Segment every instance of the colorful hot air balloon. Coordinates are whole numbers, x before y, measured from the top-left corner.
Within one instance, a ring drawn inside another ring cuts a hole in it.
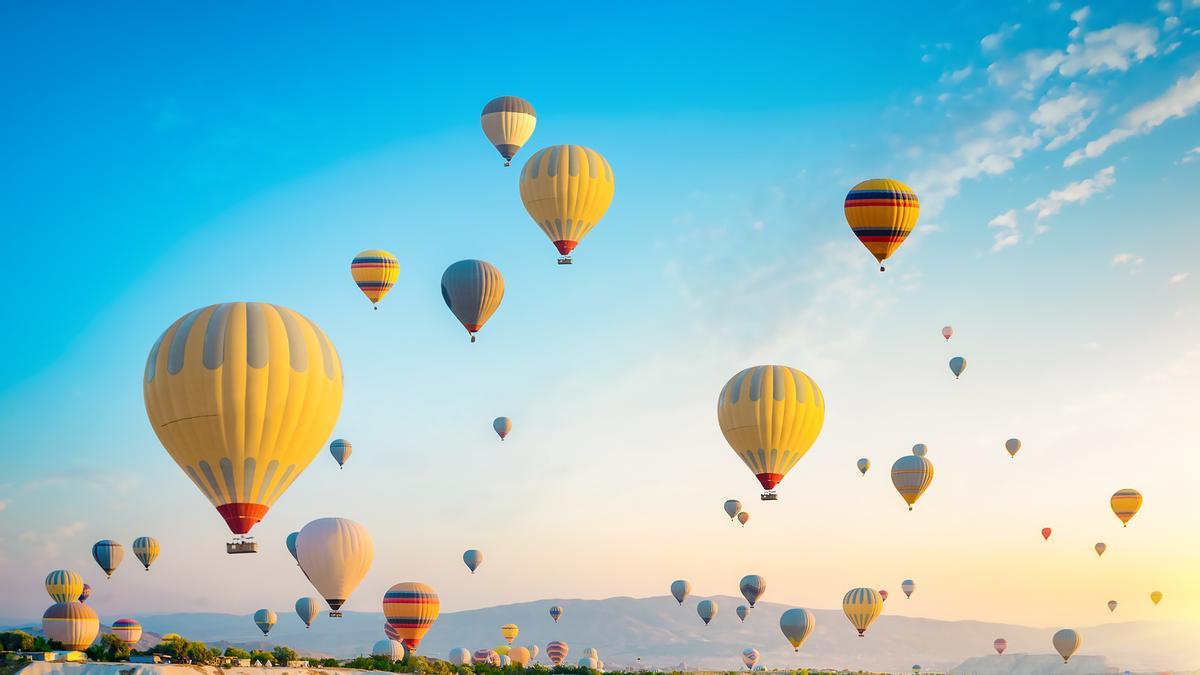
[[[521,172],[519,184],[521,198],[529,215],[550,239],[563,257],[559,259],[559,264],[571,264],[570,253],[603,217],[613,198],[615,182],[612,169],[606,159],[594,150],[578,145],[556,145],[540,150],[530,157]]]
[[[507,655],[513,664],[522,668],[523,668],[527,665],[531,658],[531,652],[526,648],[521,646],[511,647]]]
[[[740,501],[732,499],[725,501],[723,507],[725,512],[729,517],[731,521],[735,519],[737,515],[742,509],[742,505]]]
[[[883,600],[874,589],[859,587],[848,591],[843,599],[843,610],[846,616],[858,632],[861,638],[873,621],[879,616],[882,611]]]
[[[93,545],[92,552],[93,558],[100,567],[106,574],[107,578],[111,578],[112,574],[120,564],[123,558],[123,548],[121,544],[113,540],[102,540]]]
[[[512,644],[514,639],[519,635],[519,627],[514,624],[510,623],[501,626],[500,631],[502,636],[508,645]]]
[[[1107,605],[1110,611],[1111,612],[1116,611],[1115,610],[1118,605],[1117,601],[1113,600],[1107,601]]]
[[[752,670],[755,665],[758,661],[760,657],[759,653],[756,649],[748,648],[742,651],[742,661],[748,670]]]
[[[459,666],[465,666],[471,664],[471,651],[462,647],[457,647],[450,650],[448,660],[452,665]]]
[[[319,452],[337,420],[342,398],[342,369],[335,348],[316,324],[292,310],[270,304],[241,302],[212,305],[186,314],[165,331],[152,348],[146,366],[143,395],[150,423],[168,453],[216,508],[235,535],[246,535]]]
[[[599,660],[599,655],[597,650],[593,647],[588,647],[590,648],[585,649],[583,653],[585,657],[591,658]]]
[[[1150,593],[1150,598],[1155,606],[1160,602],[1163,597],[1163,593],[1159,591],[1154,591]]]
[[[143,631],[142,626],[136,620],[127,618],[115,620],[111,626],[112,632],[125,646],[132,647],[141,639]]]
[[[1022,444],[1020,440],[1016,438],[1010,438],[1005,443],[1005,448],[1010,457],[1014,457],[1021,448]]]
[[[752,608],[754,607],[756,601],[765,593],[766,587],[766,579],[759,575],[746,575],[739,581],[739,590]]]
[[[509,167],[512,159],[531,136],[536,126],[536,115],[533,107],[527,100],[513,96],[502,96],[491,100],[485,106],[481,114],[481,125],[486,136],[505,160],[504,166]]]
[[[425,584],[416,582],[404,582],[393,585],[385,594],[383,600],[383,610],[389,624],[396,628],[404,643],[410,650],[415,652],[425,634],[437,618],[440,610],[440,600],[433,588]]]
[[[490,263],[479,260],[461,260],[449,266],[444,272],[441,282],[441,292],[446,305],[467,330],[471,338],[471,342],[475,342],[475,334],[479,331],[500,305],[504,291],[504,280],[498,269]]]
[[[89,584],[84,583],[81,591],[78,597],[78,602],[85,602],[90,597],[92,589]]]
[[[389,661],[394,662],[402,661],[405,657],[405,648],[403,644],[397,641],[388,639],[384,639],[374,643],[371,652],[373,656],[383,657]]]
[[[1134,517],[1141,507],[1143,499],[1142,495],[1136,490],[1132,489],[1121,489],[1114,493],[1110,499],[1110,506],[1115,515],[1120,519],[1124,527]]]
[[[1106,543],[1100,542],[1095,544],[1094,549],[1098,556],[1102,556],[1106,549]]]
[[[1048,541],[1052,533],[1052,529],[1048,527],[1044,527],[1046,528],[1042,528],[1041,533],[1044,539]]]
[[[697,613],[706,626],[717,615],[718,607],[714,601],[710,600],[701,600],[697,606]]]
[[[372,302],[374,308],[377,309],[377,304],[389,291],[398,279],[399,271],[399,263],[396,257],[387,251],[375,249],[362,251],[353,258],[351,265],[352,277],[362,293]]]
[[[352,452],[352,444],[348,441],[339,438],[331,442],[329,448],[330,453],[339,465],[340,470],[349,458]]]
[[[546,646],[546,653],[548,658],[554,666],[558,666],[567,658],[569,651],[569,647],[567,643],[558,640],[549,642]]]
[[[302,597],[297,600],[295,604],[295,612],[304,623],[306,628],[310,628],[312,623],[319,611],[320,607],[320,603],[318,599],[310,597]]]
[[[811,611],[801,608],[790,608],[782,614],[779,621],[781,630],[796,652],[812,632],[815,626],[815,618]]]
[[[368,531],[361,525],[351,520],[340,518],[321,518],[308,523],[300,532],[297,542],[297,550],[300,566],[314,587],[329,605],[331,618],[341,616],[339,610],[370,569],[374,554],[373,540]]]
[[[784,366],[768,365],[744,369],[729,380],[720,392],[717,409],[718,422],[727,442],[755,475],[765,490],[772,490],[809,449],[821,431],[825,408],[824,400],[818,385],[800,370]],[[774,495],[767,493],[763,498],[770,499]]]
[[[861,474],[865,476],[865,475],[869,469],[871,464],[869,459],[864,457],[865,458],[860,458],[857,462],[857,467]]]
[[[951,326],[948,325],[942,328],[942,336],[948,341],[953,335],[954,331]]]
[[[507,417],[497,417],[493,422],[493,428],[500,438],[502,442],[511,431],[512,427],[512,421]]]
[[[1007,640],[1003,638],[996,638],[993,643],[993,647],[997,653],[1002,655],[1008,646]]]
[[[1081,643],[1081,636],[1074,630],[1065,628],[1056,632],[1052,638],[1052,643],[1057,652],[1062,656],[1064,663],[1068,662],[1070,657],[1076,652]]]
[[[44,582],[45,590],[56,603],[64,603],[78,600],[83,593],[84,583],[82,577],[73,571],[65,570],[55,570],[47,575]]]
[[[97,614],[86,604],[71,601],[52,604],[44,613],[42,621],[42,629],[46,637],[62,644],[67,650],[80,651],[86,649],[95,639],[99,631],[99,620]]]
[[[912,446],[912,455],[920,457],[925,457],[928,452],[928,446],[923,443],[918,443]]]
[[[685,580],[676,580],[671,583],[670,589],[671,593],[681,606],[684,600],[690,594],[690,583]]]
[[[482,552],[476,549],[471,549],[464,552],[462,557],[464,562],[473,575],[483,560],[483,556]]]
[[[254,623],[257,625],[264,635],[268,634],[277,621],[277,616],[275,612],[269,609],[258,609],[253,616]]]
[[[745,511],[741,511],[737,516],[738,522],[743,526],[747,523],[750,517],[749,512]]]
[[[499,667],[500,663],[500,655],[490,649],[481,649],[475,651],[472,656],[472,660],[473,664],[482,665],[490,665]]]
[[[878,592],[885,603],[888,597],[888,591],[882,589],[878,591]]]
[[[387,638],[392,640],[401,641],[402,639],[397,629],[385,620],[384,627],[384,633]]]
[[[585,656],[577,662],[578,667],[593,671],[599,671],[599,661],[592,657]]]
[[[902,583],[901,587],[907,598],[911,598],[912,593],[915,589],[915,584],[913,580],[909,579],[905,579]]]
[[[913,455],[900,457],[893,465],[891,471],[891,478],[895,488],[908,505],[910,511],[932,482],[934,471],[932,463],[925,457]]]
[[[906,184],[890,179],[872,179],[857,183],[847,195],[844,206],[846,220],[856,236],[880,264],[880,271],[884,271],[884,261],[896,251],[916,225],[920,210],[917,196]]]
[[[556,624],[562,615],[564,611],[562,607],[557,605],[553,605],[549,610],[549,615]]]
[[[752,610],[745,605],[739,605],[736,609],[736,613],[740,621],[744,623],[745,620]]]
[[[949,367],[957,380],[965,370],[967,364],[965,358],[960,356],[954,356],[949,362]]]
[[[151,565],[160,553],[161,547],[159,543],[155,538],[147,536],[137,537],[133,543],[132,548],[136,558],[143,564],[145,571],[149,571]]]
[[[285,542],[290,555],[296,560],[297,564],[299,564],[299,560],[296,548],[296,542],[299,536],[299,531],[293,532],[288,535]]]

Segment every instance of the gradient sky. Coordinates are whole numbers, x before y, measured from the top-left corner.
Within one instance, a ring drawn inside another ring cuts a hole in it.
[[[1151,618],[1200,619],[1196,407],[1200,399],[1200,235],[1192,199],[1200,180],[1200,1],[1079,5],[1041,0],[1013,6],[867,3],[816,11],[785,3],[692,3],[685,12],[641,2],[599,13],[585,6],[533,3],[474,9],[387,3],[267,5],[146,4],[130,10],[9,4],[0,11],[5,99],[0,118],[6,307],[0,421],[6,436],[0,494],[0,616],[29,620],[44,611],[43,575],[60,566],[84,572],[102,617],[168,611],[288,611],[297,596],[314,594],[282,546],[285,535],[317,516],[346,516],[367,525],[376,540],[375,566],[345,608],[377,612],[381,593],[396,580],[432,583],[448,611],[537,598],[663,595],[672,578],[690,578],[696,595],[733,593],[742,574],[764,574],[768,600],[831,609],[850,586],[897,587],[911,576],[919,591],[887,612],[1056,626]],[[345,362],[346,396],[336,433],[356,449],[343,472],[324,451],[254,530],[264,550],[258,556],[226,556],[226,525],[160,447],[145,418],[140,382],[145,358],[158,333],[189,309],[233,299],[275,302],[303,312],[327,331]],[[478,128],[482,104],[501,93],[530,99],[540,123],[516,164],[544,145],[569,142],[597,148],[614,166],[614,205],[566,269],[519,203],[516,168],[505,170]],[[821,385],[829,406],[822,437],[781,486],[778,503],[759,503],[757,482],[722,439],[713,411],[718,390],[733,373],[760,362],[802,368]],[[854,182],[883,174],[907,181],[922,198],[921,225],[882,275],[846,226],[840,204]],[[473,346],[443,304],[437,284],[446,265],[469,256],[491,260],[507,278],[506,299]],[[350,257],[375,246],[397,254],[400,282],[375,313],[349,278]],[[937,478],[912,514],[893,490],[886,469],[915,442],[928,443]],[[92,541],[156,535],[164,552],[148,575],[130,557],[107,583],[89,557]],[[1146,506],[1125,530],[1107,508],[1110,493],[1125,486],[1143,491]],[[729,525],[720,505],[739,497],[753,516],[745,529]],[[484,568],[471,578],[458,557],[470,546],[486,551]],[[501,413],[515,419],[513,435],[501,446],[489,425]],[[945,365],[957,353],[970,363],[958,382]],[[1002,449],[1010,435],[1026,444],[1014,461]],[[853,466],[860,455],[875,462],[865,479]]]

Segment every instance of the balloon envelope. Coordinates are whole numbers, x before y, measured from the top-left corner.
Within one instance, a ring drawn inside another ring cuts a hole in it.
[[[750,608],[745,605],[739,605],[736,609],[736,613],[739,618],[741,622],[745,623],[744,622],[747,617],[751,612],[751,608]]]
[[[499,667],[500,663],[500,655],[490,649],[481,649],[475,651],[472,656],[472,663],[481,665],[485,664]]]
[[[894,487],[908,505],[910,510],[931,484],[934,474],[933,464],[925,457],[909,455],[900,458],[893,465],[891,471],[891,477]]]
[[[1131,489],[1122,489],[1113,494],[1110,500],[1110,506],[1112,510],[1125,526],[1136,515],[1142,504],[1143,499],[1141,494],[1137,490]]]
[[[1159,591],[1154,591],[1149,595],[1154,605],[1158,605],[1163,597],[1163,593]]]
[[[493,422],[493,428],[500,438],[503,441],[510,432],[512,428],[512,421],[506,417],[497,417]]]
[[[91,593],[91,585],[84,583],[80,594],[78,597],[78,602],[85,602],[90,597]]]
[[[99,618],[89,606],[80,602],[72,601],[53,604],[47,609],[42,618],[42,628],[46,638],[62,643],[67,650],[84,650],[94,641],[99,631]]]
[[[786,638],[793,647],[796,652],[812,632],[815,626],[815,618],[811,611],[803,608],[790,608],[781,615],[780,622],[780,628]]]
[[[1106,549],[1106,543],[1100,542],[1095,544],[1094,549],[1098,556],[1102,556]]]
[[[440,611],[440,599],[432,587],[418,582],[404,582],[393,585],[385,594],[383,600],[383,610],[388,622],[397,630],[406,646],[413,651],[417,649],[422,638],[437,618]]]
[[[495,147],[505,161],[505,166],[510,166],[512,159],[531,136],[536,126],[536,114],[532,105],[524,99],[513,96],[502,96],[491,100],[485,106],[481,114],[481,125],[486,137]]]
[[[1052,643],[1057,652],[1062,656],[1064,663],[1068,662],[1070,657],[1076,652],[1081,643],[1081,636],[1074,630],[1065,628],[1056,632],[1052,638]]]
[[[501,626],[500,629],[501,635],[505,640],[508,645],[511,645],[513,641],[519,634],[519,628],[517,625],[509,623]]]
[[[949,366],[956,379],[964,372],[967,364],[965,358],[960,356],[955,356],[949,362]]]
[[[376,642],[372,648],[372,655],[384,657],[390,661],[402,661],[405,657],[405,648],[403,644],[397,641],[388,639],[384,639]]]
[[[843,599],[843,612],[858,632],[859,636],[863,636],[865,632],[871,624],[880,614],[882,610],[883,601],[876,590],[864,587],[858,587],[847,592]]]
[[[732,521],[742,509],[742,505],[740,501],[732,499],[724,501],[723,509]]]
[[[531,658],[531,652],[526,648],[521,646],[511,647],[507,655],[513,664],[523,668],[527,665]]]
[[[765,593],[766,587],[766,579],[759,575],[746,575],[739,581],[739,590],[750,605],[752,609],[756,601]]]
[[[562,615],[564,610],[561,606],[555,605],[549,609],[549,614],[556,624]]]
[[[748,521],[750,517],[750,513],[746,511],[742,511],[737,514],[737,519],[740,524],[744,526]]]
[[[254,622],[265,635],[268,634],[271,629],[277,622],[277,616],[275,612],[269,609],[261,609],[256,611],[253,617]]]
[[[310,627],[319,610],[319,602],[316,598],[308,597],[302,597],[295,602],[295,610],[297,614],[307,627]]]
[[[568,256],[605,214],[613,198],[615,186],[612,168],[604,157],[592,149],[576,145],[555,145],[540,150],[529,158],[522,170],[519,182],[519,192],[526,210],[563,256]]]
[[[341,468],[349,458],[352,452],[352,444],[344,439],[339,438],[331,442],[329,448],[330,453],[340,466]]]
[[[942,335],[947,341],[953,336],[954,332],[952,326],[946,325],[942,330]]]
[[[862,475],[865,475],[869,469],[871,464],[869,459],[865,458],[860,458],[857,462],[858,469]]]
[[[498,269],[490,263],[480,260],[469,259],[455,262],[446,269],[441,280],[441,291],[444,302],[470,335],[473,343],[476,334],[500,306],[504,292],[504,280]]]
[[[113,540],[102,540],[93,545],[92,554],[95,561],[106,574],[108,578],[111,578],[112,574],[119,565],[123,558],[123,548],[121,544]]]
[[[1005,443],[1005,448],[1010,457],[1014,457],[1021,448],[1022,444],[1020,440],[1016,438],[1010,438]]]
[[[471,664],[471,651],[462,647],[457,647],[450,650],[448,661],[452,664],[458,666],[463,666]]]
[[[993,647],[998,654],[1002,654],[1007,648],[1008,644],[1006,639],[1002,638],[996,638],[993,643]]]
[[[1052,528],[1046,527],[1041,529],[1041,534],[1045,541],[1049,539],[1052,533]]]
[[[351,265],[352,277],[360,290],[374,306],[388,293],[397,280],[400,269],[399,263],[396,257],[387,251],[376,249],[362,251],[353,258]]]
[[[363,526],[354,521],[342,518],[321,518],[308,523],[300,532],[297,542],[297,550],[300,566],[314,587],[325,600],[332,611],[337,612],[368,572],[372,563],[374,550],[372,537]]]
[[[566,658],[569,652],[569,647],[567,643],[558,640],[549,642],[546,646],[546,652],[549,659],[555,666],[560,665]]]
[[[47,575],[44,582],[45,590],[56,603],[64,603],[78,600],[83,593],[84,587],[83,579],[79,574],[69,570],[55,570]]]
[[[285,542],[288,550],[292,557],[299,563],[296,547],[296,542],[299,536],[299,531],[293,532],[288,535]]]
[[[463,561],[470,571],[473,574],[483,561],[483,556],[482,552],[476,549],[471,549],[463,552]]]
[[[901,584],[902,590],[905,593],[906,597],[910,597],[915,589],[915,584],[913,580],[909,579],[905,579]]]
[[[927,445],[923,443],[916,443],[912,448],[912,454],[919,457],[924,457],[927,455],[928,449]]]
[[[157,539],[147,536],[141,536],[134,540],[132,548],[136,558],[143,564],[144,568],[148,571],[151,565],[160,553],[161,547]]]
[[[706,625],[717,615],[718,607],[714,601],[710,600],[701,600],[697,606],[697,613]]]
[[[899,248],[916,224],[920,209],[917,195],[906,184],[887,178],[862,181],[853,187],[847,195],[844,204],[845,218],[855,235],[881,265],[888,258]]]
[[[1107,605],[1111,612],[1115,611],[1115,610],[1118,605],[1117,601],[1113,600],[1107,601]]]
[[[678,602],[681,605],[690,592],[690,583],[685,580],[676,580],[671,583],[670,590],[672,595]]]
[[[143,631],[142,626],[134,619],[125,618],[114,621],[112,625],[112,634],[116,636],[123,644],[130,647],[134,646],[141,638]]]
[[[742,651],[742,660],[747,669],[752,669],[754,665],[758,662],[760,655],[757,649],[749,648]]]

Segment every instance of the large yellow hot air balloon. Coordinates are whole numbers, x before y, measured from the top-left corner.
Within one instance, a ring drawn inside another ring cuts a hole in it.
[[[908,455],[900,458],[893,465],[891,472],[891,478],[895,488],[908,505],[910,511],[912,507],[931,484],[934,474],[933,464],[924,456]]]
[[[883,262],[897,250],[915,226],[920,212],[918,197],[906,184],[890,179],[871,179],[859,183],[851,189],[845,200],[844,211],[847,222],[861,242],[880,263],[880,271],[884,270]]]
[[[818,385],[801,370],[781,365],[765,365],[745,369],[731,378],[720,392],[717,409],[718,423],[728,443],[755,475],[765,490],[771,491],[810,448],[821,431],[826,404]],[[774,493],[763,494],[763,499],[774,499]]]
[[[67,650],[84,650],[94,641],[99,631],[99,620],[97,614],[86,604],[76,601],[57,603],[48,608],[43,616],[42,627],[46,638],[62,643]]]
[[[604,215],[611,202],[614,192],[614,177],[611,167],[605,158],[592,149],[574,145],[556,145],[539,150],[527,161],[520,175],[520,195],[529,214],[554,244],[563,257],[558,260],[559,264],[571,264],[570,253]]]
[[[1122,522],[1126,526],[1129,521],[1136,515],[1142,505],[1143,497],[1137,490],[1131,489],[1122,489],[1114,493],[1110,499],[1110,505],[1113,512]]]
[[[877,590],[865,587],[858,587],[847,592],[843,600],[843,609],[846,616],[858,632],[861,638],[869,626],[881,614],[883,607],[883,600]]]
[[[514,624],[511,623],[501,626],[500,631],[502,636],[508,645],[511,645],[519,633],[519,627]]]
[[[330,617],[341,617],[339,609],[368,572],[372,563],[374,550],[372,537],[363,526],[354,521],[342,518],[322,518],[310,522],[301,529],[296,543],[299,565],[314,587],[326,601],[331,610]]]
[[[311,320],[287,308],[263,303],[238,302],[213,305],[188,313],[169,327],[152,347],[145,369],[144,401],[151,426],[170,455],[219,512],[235,535],[246,535],[321,450],[338,417],[342,398],[342,372],[340,360],[330,340]]]
[[[44,585],[47,592],[56,603],[63,603],[77,600],[83,594],[84,583],[82,578],[78,573],[68,570],[53,570],[45,579]]]
[[[441,282],[441,290],[444,302],[469,333],[471,342],[475,342],[475,335],[498,308],[502,300],[504,292],[504,280],[499,270],[493,265],[485,261],[469,259],[459,261],[449,266],[444,272]]]
[[[352,277],[362,293],[372,302],[373,306],[377,309],[377,304],[389,291],[393,286],[398,278],[399,272],[399,263],[395,256],[384,250],[375,249],[362,251],[353,258],[351,265]]]
[[[404,582],[393,585],[385,594],[383,600],[383,611],[388,624],[392,626],[410,651],[415,651],[424,635],[437,618],[440,610],[440,600],[433,588],[425,584],[416,582]]]
[[[532,134],[536,125],[536,114],[532,105],[524,99],[513,96],[501,96],[488,102],[481,114],[481,125],[486,136],[505,160],[504,166],[510,166],[512,158],[528,140]]]

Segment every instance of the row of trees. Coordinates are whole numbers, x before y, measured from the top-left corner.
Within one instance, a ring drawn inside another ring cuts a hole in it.
[[[119,662],[128,660],[132,655],[156,654],[166,656],[177,662],[189,661],[194,664],[205,665],[214,665],[220,662],[222,656],[263,663],[267,662],[282,665],[300,658],[296,650],[284,645],[276,646],[272,651],[258,650],[247,651],[236,647],[228,647],[223,652],[210,648],[203,642],[188,640],[178,634],[171,633],[164,635],[161,642],[145,652],[133,650],[112,634],[104,634],[84,651],[89,659],[97,661]],[[65,649],[62,644],[41,636],[34,636],[24,631],[13,630],[0,633],[0,649],[7,651],[37,652],[42,651],[61,651]],[[327,667],[338,667],[338,659],[309,659],[312,664]]]

